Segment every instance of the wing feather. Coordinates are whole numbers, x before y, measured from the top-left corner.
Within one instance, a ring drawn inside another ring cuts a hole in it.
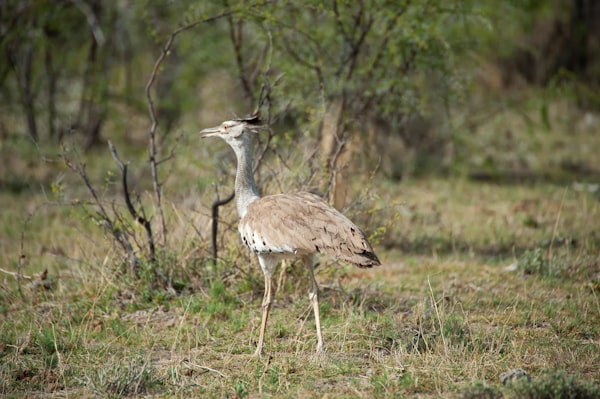
[[[240,221],[239,229],[243,242],[252,250],[257,253],[274,253],[296,255],[306,255],[314,253],[321,253],[338,258],[361,267],[369,267],[381,264],[362,231],[346,217],[319,197],[311,193],[303,192],[298,193],[269,195],[256,200],[249,204],[246,214]]]

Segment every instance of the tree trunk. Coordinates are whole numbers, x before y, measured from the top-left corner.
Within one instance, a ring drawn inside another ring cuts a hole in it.
[[[47,45],[45,49],[45,69],[47,81],[48,122],[48,133],[50,138],[55,138],[56,134],[56,88],[57,76],[53,61],[53,52],[51,46]]]
[[[35,116],[35,107],[34,94],[32,90],[32,84],[31,80],[32,72],[33,47],[29,44],[25,44],[23,47],[23,53],[22,57],[18,57],[19,49],[13,49],[9,50],[9,62],[11,63],[17,77],[19,90],[20,91],[22,107],[25,115],[29,134],[32,139],[37,142],[38,140],[38,131]]]

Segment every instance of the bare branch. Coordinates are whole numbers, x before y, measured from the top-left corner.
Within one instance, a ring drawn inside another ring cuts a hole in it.
[[[254,114],[258,114],[266,102],[266,114],[265,123],[268,128],[271,123],[271,117],[272,99],[271,95],[272,91],[272,87],[276,85],[284,75],[282,74],[276,77],[272,86],[269,79],[269,75],[271,71],[272,51],[272,36],[270,31],[268,31],[269,43],[269,49],[266,68],[263,74],[263,84],[261,87],[259,98],[255,109]],[[259,154],[254,165],[253,172],[255,173],[259,170],[265,155],[270,146],[274,133],[269,127],[267,140]]]
[[[383,34],[383,38],[380,45],[373,62],[371,68],[369,68],[369,78],[373,71],[377,70],[382,59],[387,50],[387,46],[390,38],[392,29],[396,26],[399,18],[407,11],[409,2],[407,3],[404,8],[402,8],[394,14],[394,16],[389,20],[385,30]]]
[[[135,251],[128,238],[121,229],[117,227],[104,206],[88,177],[84,163],[74,163],[67,157],[64,148],[61,155],[61,156],[66,166],[80,176],[91,195],[98,210],[97,214],[100,219],[100,225],[104,226],[112,235],[116,241],[120,244],[128,255],[129,259],[129,265],[130,271],[135,272],[140,262],[135,253]]]
[[[333,155],[329,164],[329,180],[328,185],[327,192],[330,202],[333,202],[331,196],[331,195],[335,195],[337,175],[338,168],[337,165],[337,161],[340,155],[343,151],[347,143],[347,140],[339,140],[336,136],[337,147],[335,152]]]
[[[365,14],[365,10],[363,1],[360,1],[360,7],[353,19],[353,26],[350,27],[350,31],[354,33],[350,35],[342,23],[341,18],[336,6],[335,12],[336,20],[338,26],[350,51],[347,55],[342,54],[342,58],[339,62],[339,66],[335,74],[337,77],[341,76],[343,70],[347,68],[346,79],[350,80],[356,67],[359,57],[358,57],[367,35],[373,26],[374,20],[371,16],[363,23],[363,17]],[[354,32],[358,32],[358,37],[355,38]]]
[[[198,369],[203,371],[204,372],[211,372],[215,373],[221,377],[223,378],[227,378],[229,377],[220,371],[206,366],[196,364],[186,360],[183,362],[188,365],[191,369]]]
[[[374,22],[372,18],[368,20],[367,24],[361,27],[360,35],[356,42],[352,44],[352,50],[349,56],[350,65],[348,70],[347,79],[350,80],[356,67],[358,60],[358,56],[368,33],[371,29]]]
[[[235,192],[232,192],[229,196],[224,199],[220,200],[217,192],[217,199],[213,203],[211,207],[212,228],[211,235],[211,243],[213,262],[216,264],[218,258],[217,239],[218,231],[218,227],[219,207],[227,204],[232,201],[235,195]]]
[[[21,281],[23,279],[27,279],[28,276],[23,275],[23,269],[24,265],[27,261],[27,257],[24,250],[24,243],[25,231],[26,227],[29,223],[34,213],[30,213],[26,219],[22,230],[20,236],[20,251],[18,260],[17,265],[17,271],[16,275],[18,291],[22,299],[27,300],[22,290],[22,286]]]
[[[19,272],[11,272],[11,271],[0,268],[0,272],[11,276],[18,280],[21,279],[27,280],[29,281],[35,279],[33,278],[35,277],[22,274]],[[20,287],[19,290],[20,292]]]
[[[151,90],[157,78],[160,67],[170,52],[176,37],[181,33],[194,28],[204,23],[213,22],[220,19],[232,16],[240,11],[235,9],[222,12],[219,14],[198,20],[180,27],[171,33],[164,45],[161,53],[155,62],[152,72],[145,88],[145,95],[151,120],[151,126],[148,135],[149,139],[148,148],[154,195],[156,199],[162,236],[161,240],[163,247],[167,239],[167,230],[162,203],[162,196],[161,183],[158,176],[158,168],[156,138],[156,134],[158,127],[158,121],[151,93]],[[273,0],[254,3],[250,8],[260,7],[273,2]]]
[[[252,88],[254,82],[250,79],[248,77],[246,73],[242,51],[243,43],[243,20],[241,19],[236,22],[233,17],[233,15],[229,15],[227,19],[229,26],[230,37],[233,47],[236,61],[239,72],[238,75],[242,84],[242,87],[250,104],[254,103],[254,97]],[[228,2],[224,1],[226,5],[229,6]]]
[[[342,21],[341,18],[338,7],[338,1],[334,0],[332,6],[333,11],[335,16],[335,19],[341,34],[346,42],[352,42],[352,38],[351,37],[346,30]]]
[[[161,65],[169,53],[176,36],[185,31],[193,28],[202,23],[216,20],[233,14],[235,11],[229,11],[218,15],[200,20],[194,22],[179,28],[172,32],[165,44],[161,53],[155,63],[150,77],[145,89],[145,93],[152,124],[148,134],[149,140],[149,160],[153,184],[154,195],[156,199],[162,236],[161,236],[163,247],[166,242],[167,236],[167,230],[162,203],[162,192],[157,169],[158,164],[156,159],[157,153],[156,138],[156,134],[158,126],[158,121],[151,93],[151,89],[157,77],[159,69]]]
[[[111,141],[108,142],[110,152],[114,160],[120,168],[122,180],[123,192],[127,208],[132,217],[141,225],[144,227],[147,237],[147,243],[149,251],[149,255],[155,277],[159,278],[159,273],[157,269],[155,245],[151,223],[145,216],[141,216],[136,210],[131,200],[128,186],[127,175],[127,164],[125,164],[120,160],[115,147]]]
[[[106,40],[101,27],[95,14],[91,6],[87,3],[81,0],[70,0],[76,7],[85,17],[95,39],[99,46],[103,46]]]

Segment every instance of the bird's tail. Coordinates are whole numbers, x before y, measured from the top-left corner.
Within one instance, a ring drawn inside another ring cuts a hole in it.
[[[355,253],[351,255],[343,257],[346,261],[355,265],[361,268],[368,268],[381,265],[381,263],[376,254],[371,250],[364,250],[359,253]]]

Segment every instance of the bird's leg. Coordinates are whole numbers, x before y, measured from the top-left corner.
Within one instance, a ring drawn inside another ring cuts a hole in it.
[[[263,354],[264,339],[269,311],[272,303],[272,276],[266,273],[264,274],[265,280],[265,289],[262,304],[262,308],[263,312],[259,337],[257,348],[254,354],[255,356],[259,356]]]
[[[277,292],[281,292],[281,290],[285,282],[286,268],[287,264],[287,260],[283,260],[281,263],[281,268],[280,273],[277,284]]]
[[[310,278],[309,300],[312,302],[315,318],[317,334],[318,343],[317,344],[317,353],[323,353],[323,340],[320,321],[320,314],[318,296],[318,286],[314,276],[314,268],[311,256],[304,259],[304,263],[308,270]]]

